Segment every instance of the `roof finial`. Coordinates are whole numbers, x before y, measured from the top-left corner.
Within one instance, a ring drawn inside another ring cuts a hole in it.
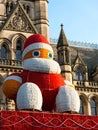
[[[64,25],[62,24],[61,24],[61,28],[62,30]]]

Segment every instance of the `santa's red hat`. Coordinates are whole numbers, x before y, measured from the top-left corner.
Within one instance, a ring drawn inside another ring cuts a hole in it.
[[[49,50],[53,52],[53,50],[46,38],[42,35],[40,34],[35,34],[31,35],[31,36],[27,38],[26,42],[24,44],[23,52],[22,57],[23,57],[30,51],[36,49],[43,48]]]

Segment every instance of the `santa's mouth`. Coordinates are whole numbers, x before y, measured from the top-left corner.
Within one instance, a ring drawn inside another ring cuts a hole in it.
[[[56,61],[42,58],[29,58],[31,59],[27,59],[22,62],[23,66],[23,67],[25,70],[29,70],[37,72],[49,73],[53,73],[57,74],[55,73],[59,74],[61,71],[60,67],[58,63]]]

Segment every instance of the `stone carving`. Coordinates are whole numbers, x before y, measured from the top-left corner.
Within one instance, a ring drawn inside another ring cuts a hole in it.
[[[33,30],[33,28],[31,24],[28,20],[26,16],[20,7],[18,7],[16,11],[13,16],[12,16],[10,20],[5,28],[6,29],[8,29],[18,31],[31,32],[33,32],[34,34],[35,30]]]

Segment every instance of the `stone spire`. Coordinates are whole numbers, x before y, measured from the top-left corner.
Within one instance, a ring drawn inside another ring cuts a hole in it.
[[[61,72],[62,76],[71,82],[72,82],[71,66],[71,54],[69,45],[65,34],[63,29],[63,25],[61,23],[61,29],[58,41],[57,45],[57,49],[58,61],[61,67]]]
[[[66,36],[63,29],[63,24],[61,24],[61,29],[58,41],[57,46],[57,48],[61,46],[69,46]]]

